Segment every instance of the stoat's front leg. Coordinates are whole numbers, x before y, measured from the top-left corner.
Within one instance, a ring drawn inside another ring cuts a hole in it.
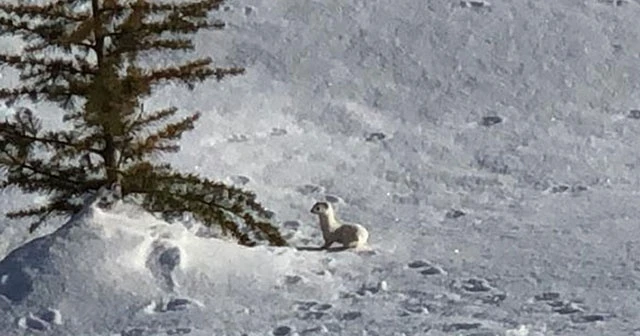
[[[320,248],[323,249],[328,249],[334,242],[334,241],[331,237],[325,239],[325,244]]]

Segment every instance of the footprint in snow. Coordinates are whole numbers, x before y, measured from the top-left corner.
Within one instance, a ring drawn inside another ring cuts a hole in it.
[[[478,278],[470,278],[461,282],[457,280],[455,280],[450,283],[450,287],[456,291],[470,295],[480,302],[498,306],[507,298],[507,294],[493,287],[486,279]]]
[[[552,193],[563,193],[569,191],[575,194],[588,190],[589,189],[585,186],[579,184],[570,186],[564,185],[561,185],[563,184],[551,187],[549,191]]]
[[[303,279],[301,276],[297,275],[288,275],[286,276],[285,277],[285,281],[284,279],[285,284],[290,285],[294,285],[300,283]]]
[[[298,301],[294,306],[297,311],[297,315],[299,319],[306,320],[316,320],[321,318],[325,316],[328,310],[334,307],[327,303],[320,303],[313,301]]]
[[[442,274],[442,275],[446,275],[446,272],[442,268],[431,263],[423,260],[416,260],[407,264],[408,268],[417,270],[421,274],[426,276]]]
[[[507,294],[503,293],[495,293],[497,294],[492,294],[481,297],[480,299],[482,303],[489,304],[498,305],[507,298]]]
[[[249,177],[241,175],[236,175],[229,177],[229,178],[233,184],[243,186],[247,184],[252,180]]]
[[[553,312],[563,315],[568,315],[583,312],[583,309],[579,306],[577,302],[569,301],[562,299],[560,293],[556,292],[544,292],[533,296],[534,300],[538,302],[545,302],[549,306],[550,306]]]
[[[493,288],[489,283],[487,280],[479,278],[471,278],[462,282],[462,289],[468,292],[487,292],[492,290]]]
[[[559,314],[564,315],[573,314],[578,313],[583,311],[583,309],[576,303],[572,302],[554,301],[553,308],[554,306],[553,311]]]
[[[177,284],[174,279],[174,272],[181,262],[181,252],[179,248],[161,240],[152,242],[152,248],[147,258],[146,266],[157,281],[158,285],[168,292],[173,292],[177,286]]]
[[[45,331],[50,329],[51,325],[62,325],[62,315],[58,310],[49,308],[41,311],[36,314],[29,313],[28,316],[20,318],[18,321],[18,324],[21,328],[26,329],[41,331]]]
[[[310,328],[300,331],[300,336],[304,336],[318,334],[327,334],[329,331],[326,327],[322,326],[318,326],[316,327]]]
[[[463,8],[467,8],[482,9],[482,8],[490,10],[491,6],[489,2],[480,0],[468,0],[466,1],[460,1],[460,6]],[[498,117],[485,117],[488,118],[500,118]]]
[[[610,318],[612,316],[609,316],[601,314],[589,314],[585,315],[576,315],[571,317],[571,321],[574,323],[588,323],[599,322],[604,321]]]
[[[247,136],[243,134],[234,134],[229,138],[227,140],[228,142],[233,143],[247,142],[249,140],[248,136]]]
[[[272,128],[271,133],[270,131],[270,136],[282,136],[287,134],[288,132],[287,133],[286,129],[280,128]]]
[[[410,290],[403,293],[403,297],[406,297],[400,303],[399,317],[404,317],[414,315],[433,314],[438,308],[438,301],[442,301],[444,297],[439,293],[434,293],[415,290]]]
[[[376,142],[384,140],[386,138],[387,138],[386,134],[385,134],[381,132],[373,132],[365,135],[365,141],[370,142]]]
[[[534,296],[534,301],[539,302],[543,302],[550,306],[553,312],[562,315],[568,315],[573,323],[589,323],[605,321],[613,317],[613,315],[607,314],[588,314],[584,313],[584,309],[578,302],[563,300],[559,292],[544,292]]]
[[[345,321],[351,321],[360,318],[362,315],[363,314],[359,311],[351,311],[345,313],[340,316],[340,320]]]
[[[25,317],[19,318],[18,323],[19,327],[30,330],[41,331],[45,331],[50,328],[50,324],[36,316],[30,313]]]
[[[534,298],[537,301],[551,301],[556,300],[560,298],[560,294],[556,292],[543,292],[543,293],[535,295]]]
[[[363,296],[367,295],[367,293],[373,294],[374,295],[379,293],[380,292],[384,292],[388,291],[388,285],[386,281],[382,280],[376,284],[363,284],[356,292],[357,295]]]
[[[471,330],[477,329],[483,326],[479,323],[450,323],[452,324],[447,324],[443,325],[442,330],[445,332],[453,332]]]
[[[133,329],[124,330],[121,332],[121,336],[141,336],[145,334],[146,330],[145,328],[131,328]]]
[[[192,329],[190,328],[176,328],[174,329],[170,329],[165,331],[165,332],[168,336],[179,335],[185,335],[191,333]]]
[[[157,313],[162,313],[183,311],[194,305],[201,306],[198,302],[185,298],[174,298],[167,300],[153,301],[143,309],[150,314]]]
[[[301,224],[301,222],[296,220],[292,220],[290,221],[286,221],[283,223],[283,227],[286,229],[296,231],[300,228]]]
[[[487,117],[483,117],[480,121],[479,124],[483,126],[488,127],[501,123],[503,120],[501,117],[497,116],[485,116]],[[473,5],[483,3],[480,1],[464,1],[460,3],[466,3],[470,5],[467,7],[482,7],[482,5]]]
[[[466,213],[460,210],[455,209],[451,209],[445,214],[445,218],[450,219],[456,219],[458,218],[466,215]]]
[[[272,331],[272,335],[277,336],[286,336],[291,334],[292,330],[292,328],[288,326],[278,326]]]
[[[321,186],[313,184],[307,184],[300,186],[296,187],[296,191],[306,196],[308,195],[322,193],[324,192],[324,188]]]
[[[298,301],[294,303],[294,308],[299,311],[309,311],[311,308],[312,307],[318,304],[318,302],[314,301]]]
[[[37,313],[36,316],[40,318],[42,320],[50,324],[62,325],[62,317],[61,312],[55,309],[48,308]]]
[[[326,201],[331,203],[338,204],[342,204],[344,203],[343,199],[338,196],[328,194],[330,195],[325,195],[325,197]]]
[[[400,317],[404,317],[412,315],[416,315],[427,314],[431,313],[431,310],[428,304],[423,303],[419,301],[409,300],[401,304],[401,310],[399,314]]]

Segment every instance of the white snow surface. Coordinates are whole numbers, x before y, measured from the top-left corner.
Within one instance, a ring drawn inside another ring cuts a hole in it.
[[[239,65],[247,68],[247,75],[200,85],[193,92],[177,86],[165,87],[144,105],[149,109],[170,105],[204,114],[196,129],[184,137],[180,154],[164,157],[179,168],[255,190],[261,203],[273,211],[292,247],[241,247],[233,243],[196,234],[197,227],[165,223],[129,204],[117,204],[109,210],[92,204],[75,217],[29,236],[24,223],[0,219],[0,335],[381,335],[640,335],[640,263],[639,194],[640,102],[640,2],[592,0],[523,1],[363,0],[296,1],[229,0],[217,15],[229,24],[226,30],[197,35],[197,55],[213,57],[220,66]],[[308,210],[317,200],[333,201],[341,218],[363,224],[368,229],[373,252],[295,250],[322,245],[319,226]],[[2,212],[41,201],[8,189],[0,201]],[[52,106],[30,106],[49,124],[58,126],[60,111]],[[15,73],[3,68],[0,79],[3,86],[16,82]],[[149,65],[173,61],[173,56],[150,58]],[[11,115],[13,107],[0,107],[0,115]],[[0,46],[18,47],[4,39]]]

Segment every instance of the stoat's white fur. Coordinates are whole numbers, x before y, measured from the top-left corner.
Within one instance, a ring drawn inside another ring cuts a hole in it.
[[[318,202],[311,208],[311,213],[318,215],[320,226],[325,243],[322,247],[323,249],[327,249],[334,243],[339,243],[348,248],[366,249],[369,233],[362,225],[354,223],[342,223],[336,218],[335,211],[329,202]]]

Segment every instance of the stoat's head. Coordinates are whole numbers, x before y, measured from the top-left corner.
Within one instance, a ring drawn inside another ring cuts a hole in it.
[[[314,206],[310,209],[311,213],[319,215],[322,214],[328,214],[332,212],[332,208],[330,204],[326,202],[318,202],[314,204]]]

